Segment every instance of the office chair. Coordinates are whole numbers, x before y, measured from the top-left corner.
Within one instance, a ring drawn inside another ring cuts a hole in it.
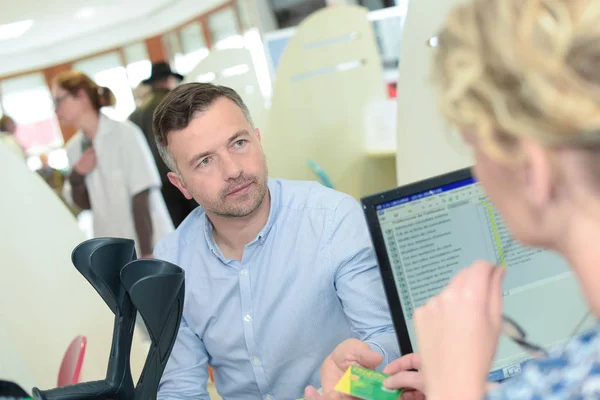
[[[80,377],[87,345],[87,337],[78,334],[72,341],[68,347],[63,357],[59,370],[57,383],[57,387],[61,387],[78,383],[80,382]]]
[[[174,344],[182,315],[184,299],[184,271],[177,266],[163,261],[148,259],[137,259],[133,240],[112,238],[99,238],[86,241],[76,247],[72,254],[73,264],[95,289],[115,315],[113,337],[106,378],[98,381],[80,383],[43,391],[37,388],[33,388],[33,398],[37,400],[91,400],[95,399],[112,400],[155,400],[157,396],[158,386]],[[143,318],[151,340],[150,350],[138,382],[134,385],[130,367],[130,357],[135,321],[137,312]]]

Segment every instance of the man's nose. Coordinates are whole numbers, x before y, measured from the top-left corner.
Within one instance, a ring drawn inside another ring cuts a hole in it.
[[[226,154],[221,157],[223,176],[225,180],[229,180],[238,178],[242,173],[243,169],[238,159],[237,161],[231,154]]]

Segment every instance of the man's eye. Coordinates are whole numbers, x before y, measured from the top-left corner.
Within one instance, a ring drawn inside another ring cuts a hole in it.
[[[238,147],[242,147],[244,145],[245,141],[246,140],[239,140],[235,142],[234,145]]]

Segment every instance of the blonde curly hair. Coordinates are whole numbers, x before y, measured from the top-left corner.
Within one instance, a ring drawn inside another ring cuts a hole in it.
[[[592,151],[600,173],[600,0],[471,0],[466,4],[456,7],[448,17],[445,27],[438,36],[434,75],[436,83],[440,90],[440,104],[443,114],[463,131],[477,133],[488,151],[500,157],[508,158],[514,154],[509,146],[519,138],[532,138],[547,146],[572,146]]]

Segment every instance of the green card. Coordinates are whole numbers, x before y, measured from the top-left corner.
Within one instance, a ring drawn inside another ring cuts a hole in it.
[[[402,390],[391,390],[384,387],[382,382],[389,376],[382,373],[353,365],[348,368],[346,372],[335,387],[338,392],[344,393],[365,400],[397,400],[402,393]]]

